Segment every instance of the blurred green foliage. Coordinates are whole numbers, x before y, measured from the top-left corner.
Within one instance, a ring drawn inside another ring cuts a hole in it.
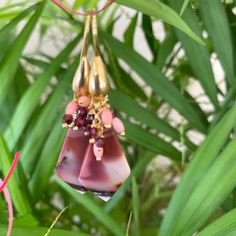
[[[201,236],[216,236],[235,235],[236,231],[236,174],[236,143],[235,139],[236,117],[235,97],[236,93],[236,30],[235,1],[205,0],[148,0],[117,0],[114,5],[98,17],[99,22],[101,50],[112,87],[110,94],[110,101],[126,125],[127,137],[122,143],[133,171],[128,179],[107,203],[88,193],[81,195],[53,175],[55,166],[65,134],[60,124],[62,115],[65,107],[72,97],[71,84],[73,76],[79,61],[79,51],[77,47],[81,43],[84,19],[73,16],[57,7],[50,1],[29,1],[23,0],[18,3],[7,1],[0,9],[0,172],[2,176],[6,174],[11,163],[14,152],[21,149],[22,153],[20,164],[8,184],[15,210],[15,216],[12,236],[44,235],[61,211],[68,206],[56,223],[49,235],[64,236],[82,235],[189,236],[195,234]],[[0,200],[0,235],[5,235],[7,222],[6,204]],[[141,32],[144,43],[150,55],[149,59],[138,53],[136,39],[137,31]],[[73,4],[74,9],[80,8],[85,10],[96,6],[97,1],[75,0]],[[127,21],[127,27],[123,29],[122,42],[112,35],[123,16]],[[212,62],[217,60],[224,73],[219,82],[218,71],[214,71]],[[160,22],[163,27],[164,39],[160,40],[157,26]],[[201,92],[189,89],[194,83],[201,87]],[[200,136],[204,141],[195,140],[196,135]],[[159,160],[164,155],[166,164]],[[128,13],[124,6],[132,8]]]

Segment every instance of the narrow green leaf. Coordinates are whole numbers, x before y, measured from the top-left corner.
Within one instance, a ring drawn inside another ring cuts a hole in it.
[[[138,14],[135,15],[135,16],[131,18],[131,21],[124,34],[124,39],[125,43],[131,47],[132,49],[133,47],[133,45],[134,41],[133,43],[136,28],[138,16]]]
[[[201,14],[205,23],[216,52],[217,53],[223,67],[225,71],[227,80],[229,85],[232,86],[234,82],[234,66],[233,49],[230,30],[229,24],[225,10],[224,6],[220,0],[213,0],[215,1],[207,0],[200,0],[199,3]]]
[[[182,16],[185,10],[188,5],[190,0],[184,0],[180,13],[180,16]]]
[[[40,99],[40,97],[44,91],[50,80],[50,79],[56,72],[60,67],[62,63],[66,60],[73,49],[76,46],[81,35],[78,35],[53,61],[50,65],[47,70],[46,70],[39,76],[34,84],[27,91],[20,101],[17,107],[13,117],[10,122],[9,126],[4,135],[8,143],[10,150],[13,150],[24,129],[26,126],[29,119],[36,107]]]
[[[13,83],[11,87],[11,93],[8,93],[3,103],[0,107],[1,120],[0,125],[1,129],[4,131],[6,129],[10,119],[13,114],[22,95],[23,95],[30,85],[30,82],[29,82],[25,71],[21,65],[19,65]]]
[[[157,56],[157,54],[159,47],[159,40],[157,39],[156,38],[154,34],[152,22],[152,17],[151,17],[147,15],[143,14],[142,17],[142,28],[147,42],[152,53],[153,57],[153,61],[155,61]]]
[[[158,118],[155,114],[148,110],[144,107],[141,106],[137,103],[133,99],[119,91],[115,90],[111,90],[109,94],[110,102],[112,106],[113,107],[119,111],[125,112],[128,116],[133,117],[138,121],[140,121],[144,124],[146,124],[151,128],[153,128],[162,133],[167,135],[175,140],[179,141],[180,137],[179,132],[172,127],[166,122],[163,120]],[[191,149],[195,149],[194,145],[186,138],[186,143],[189,147]],[[122,98],[122,102],[120,102],[120,98]]]
[[[236,138],[229,143],[225,149],[219,156],[203,177],[200,182],[196,185],[189,200],[186,202],[184,207],[175,224],[175,228],[173,232],[174,235],[191,235],[203,225],[206,221],[217,209],[220,205],[230,193],[236,185],[236,179],[235,174],[236,164],[235,160],[236,150]],[[206,151],[205,158],[208,154]]]
[[[225,142],[228,137],[236,119],[236,107],[234,106],[222,119],[215,127],[211,132],[195,154],[194,155],[190,164],[181,178],[181,180],[176,189],[169,205],[168,210],[160,229],[159,235],[162,236],[172,235],[173,229],[180,214],[196,185],[200,181],[202,177],[215,160],[215,159]],[[201,160],[204,156],[204,161]]]
[[[6,55],[3,61],[0,66],[0,76],[1,80],[0,93],[0,103],[2,103],[8,92],[18,66],[18,62],[22,52],[40,16],[44,8],[45,2],[47,1],[44,1],[39,4],[35,13],[29,20],[27,24],[19,35],[12,44],[8,51],[7,50]]]
[[[34,201],[38,200],[38,199],[44,191],[47,186],[49,182],[49,180],[53,173],[55,168],[59,153],[63,143],[65,135],[65,131],[61,126],[61,121],[59,120],[54,126],[44,146],[38,161],[35,169],[34,170],[30,179],[29,186],[32,197]]]
[[[173,31],[173,30],[169,32],[168,32],[165,38],[165,39],[160,46],[158,53],[157,60],[156,59],[157,63],[156,61],[157,66],[162,70],[166,63],[168,56],[170,56],[173,51],[174,47],[177,42],[176,36],[175,35]]]
[[[132,177],[132,204],[134,220],[134,231],[136,236],[139,236],[140,234],[140,225],[139,220],[140,222],[139,211],[139,204],[140,206],[139,198],[138,187],[135,177]]]
[[[12,232],[11,236],[27,236],[31,235],[36,236],[43,236],[44,234],[47,230],[47,228],[42,228],[38,227],[34,228],[26,228],[14,227]],[[92,236],[89,234],[87,234],[79,232],[74,232],[66,230],[62,230],[54,229],[50,232],[50,236]],[[1,226],[0,231],[0,235],[5,235],[7,231],[7,227]]]
[[[25,194],[22,190],[21,185],[23,183],[20,183],[17,173],[15,171],[9,181],[7,186],[11,195],[12,200],[15,207],[20,215],[24,215],[32,211],[31,210],[30,204]],[[0,134],[0,161],[1,167],[0,167],[3,172],[5,176],[8,172],[12,163],[13,158],[12,158],[7,146],[6,142],[3,137],[1,133]]]
[[[126,61],[131,68],[137,72],[148,85],[150,85],[155,92],[166,100],[172,106],[192,123],[194,127],[198,129],[203,132],[206,132],[206,128],[207,124],[205,120],[204,122],[195,111],[176,87],[170,82],[163,75],[157,67],[151,64],[147,61],[140,55],[122,43],[107,34],[103,33],[103,37],[106,41],[106,42],[111,48],[114,54]]]
[[[188,61],[196,77],[202,85],[205,91],[207,96],[209,97],[215,108],[219,108],[217,97],[217,87],[215,81],[214,76],[211,65],[210,59],[210,55],[206,47],[203,46],[188,38],[185,34],[178,30],[176,30],[176,34],[178,38],[181,42],[185,51],[187,58],[188,56]],[[183,15],[183,18],[190,26],[199,37],[202,37],[202,30],[199,25],[197,18],[193,10],[189,4]],[[174,10],[178,11],[182,4],[182,0],[168,0],[169,4]]]
[[[9,34],[14,28],[15,30],[15,28],[21,20],[25,19],[38,5],[38,3],[28,8],[21,13],[16,17],[13,19],[6,25],[0,30],[0,41],[4,41]]]
[[[74,200],[80,204],[88,211],[109,230],[112,234],[113,235],[120,236],[124,236],[125,234],[118,223],[112,219],[112,217],[107,214],[101,207],[94,203],[90,198],[86,197],[86,195],[82,195],[76,191],[67,184],[57,177],[56,180],[57,183],[71,196]]]
[[[157,0],[149,0],[148,3],[144,0],[135,0],[137,1],[129,0],[117,0],[117,3],[130,7],[138,11],[140,11],[146,14],[162,20],[176,27],[181,30],[196,41],[197,42],[204,45],[204,43],[200,37],[196,35],[180,17],[178,14],[166,5],[161,2]]]
[[[110,74],[113,80],[116,87],[128,95],[134,98],[140,98],[141,100],[146,102],[148,99],[145,93],[136,82],[131,78],[127,72],[123,70],[119,64],[118,59],[113,55],[112,51],[107,44],[105,44],[109,57],[110,64],[107,67],[108,71]]]
[[[236,234],[236,209],[234,209],[232,210],[226,214],[225,214],[209,225],[197,234],[199,235],[197,236],[210,236],[208,235],[215,236],[223,236],[221,235],[228,236],[232,236]]]
[[[146,130],[142,129],[140,126],[132,124],[126,121],[124,121],[127,133],[127,138],[133,142],[140,145],[157,154],[161,154],[171,158],[171,159],[180,161],[179,160],[181,159],[181,155],[179,151],[170,144],[164,141],[158,137],[152,134]]]

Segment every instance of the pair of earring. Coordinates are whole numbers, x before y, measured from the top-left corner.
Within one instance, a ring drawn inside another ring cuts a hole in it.
[[[111,196],[122,184],[126,180],[130,173],[130,168],[125,156],[124,152],[116,136],[116,133],[124,137],[125,133],[124,126],[119,118],[117,118],[114,111],[110,106],[108,102],[108,95],[109,85],[104,64],[100,55],[96,15],[92,11],[86,16],[86,21],[83,40],[83,44],[81,52],[80,63],[73,80],[72,88],[74,92],[74,99],[67,106],[65,115],[63,118],[63,128],[69,128],[61,151],[56,169],[56,174],[71,186],[81,193],[91,191],[104,200],[108,200]],[[88,58],[89,33],[92,24],[94,57],[91,67]]]

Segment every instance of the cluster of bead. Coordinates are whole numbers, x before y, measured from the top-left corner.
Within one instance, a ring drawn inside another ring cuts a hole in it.
[[[77,97],[75,96],[74,100],[70,102],[67,106],[66,113],[63,118],[63,128],[71,128],[74,130],[82,130],[86,136],[89,136],[89,141],[93,146],[93,151],[97,161],[101,160],[104,152],[104,144],[105,146],[104,134],[107,130],[112,129],[118,133],[119,135],[124,136],[125,132],[124,126],[121,120],[115,116],[115,113],[108,103],[108,96],[96,98],[96,97],[83,96]]]

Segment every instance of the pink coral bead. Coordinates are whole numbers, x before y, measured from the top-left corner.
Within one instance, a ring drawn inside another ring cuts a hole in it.
[[[103,149],[102,147],[98,147],[95,143],[93,146],[93,151],[95,156],[97,160],[101,160],[103,155],[104,150]]]
[[[102,123],[105,125],[110,125],[112,124],[113,116],[112,112],[108,109],[104,109],[106,110],[103,110],[101,115]]]
[[[79,106],[84,107],[88,107],[89,106],[91,101],[89,97],[85,96],[81,96],[81,98],[80,96],[78,100]]]
[[[125,133],[125,129],[123,124],[121,120],[119,118],[115,117],[113,120],[112,125],[113,125],[113,129],[118,133],[123,135]]]
[[[71,101],[70,104],[69,102],[66,108],[66,114],[70,114],[71,115],[78,109],[78,105],[75,101]]]

